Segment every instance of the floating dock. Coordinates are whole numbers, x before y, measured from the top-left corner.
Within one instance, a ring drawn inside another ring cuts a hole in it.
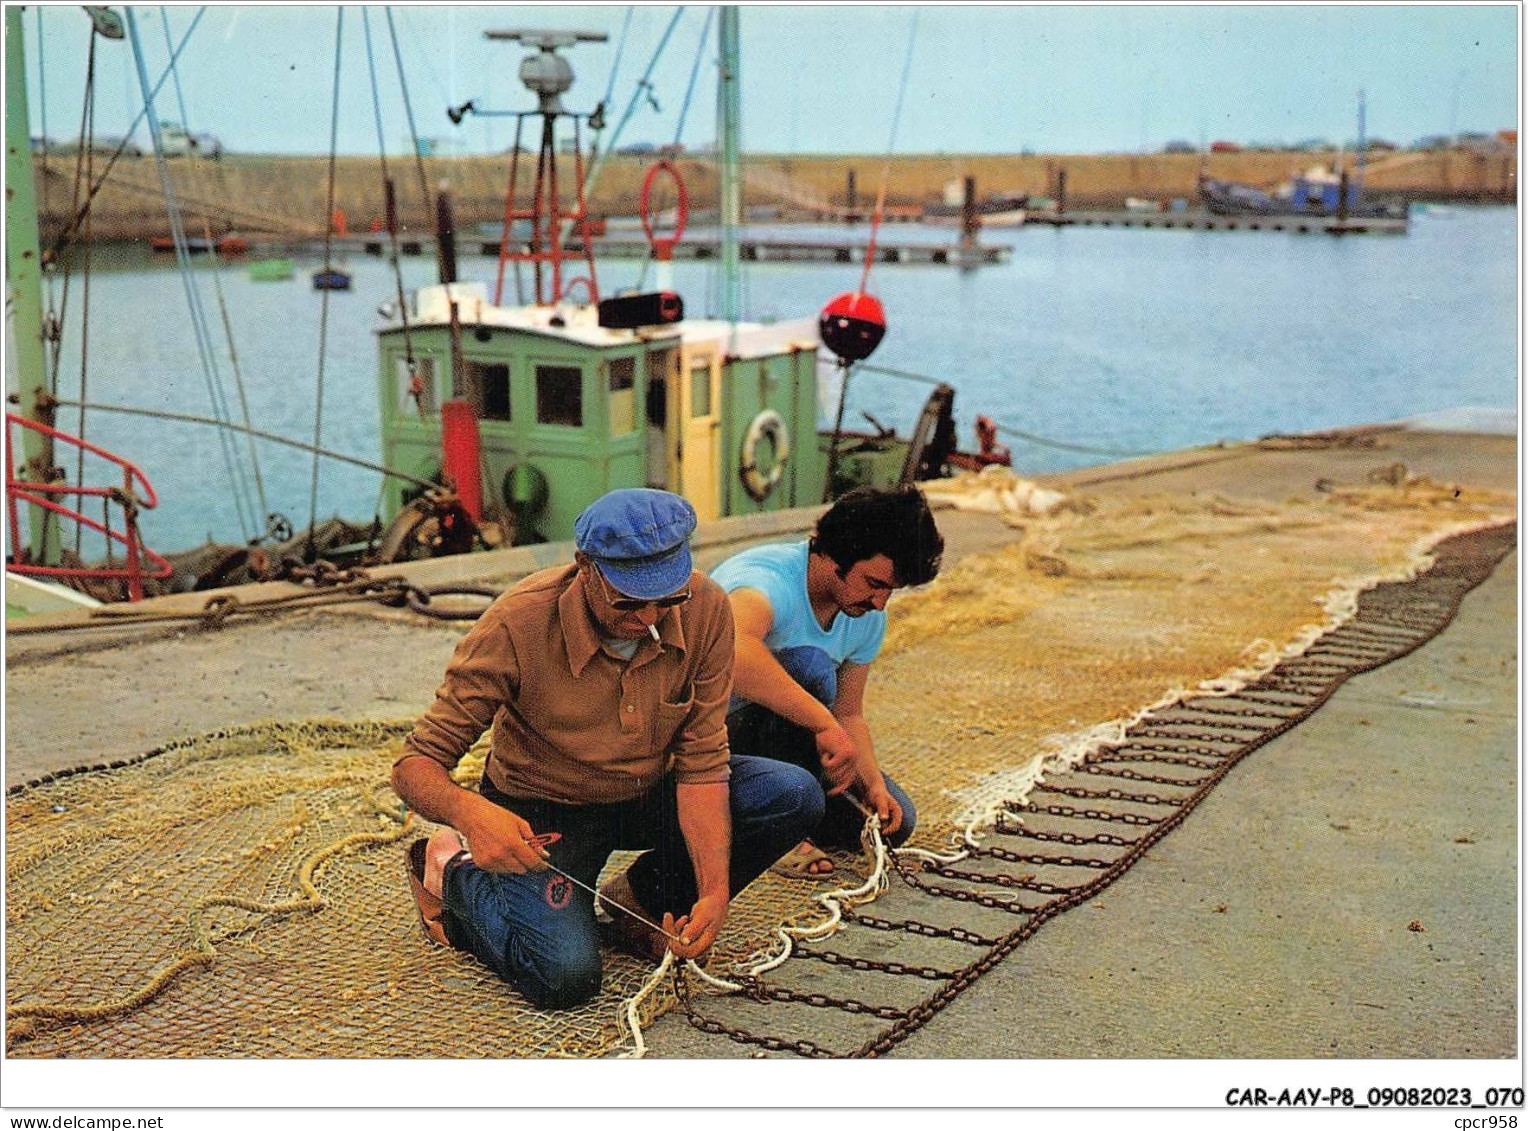
[[[1405,234],[1409,228],[1407,219],[1383,217],[1345,217],[1270,215],[1229,216],[1200,211],[1184,211],[1069,210],[1063,211],[1030,211],[1026,217],[1026,225],[1143,228],[1213,231],[1261,231],[1332,234]]]
[[[869,245],[865,240],[802,240],[746,238],[740,241],[739,252],[742,261],[843,264],[863,262]],[[875,262],[887,264],[973,266],[1005,263],[1011,258],[1011,244],[941,244],[876,241]],[[650,245],[641,238],[604,238],[593,241],[596,259],[644,259],[650,254]],[[390,243],[384,235],[338,236],[331,241],[332,254],[387,255]],[[721,250],[715,241],[681,241],[673,250],[674,260],[719,260]],[[500,248],[499,240],[458,234],[457,245],[461,253],[498,257]],[[322,255],[323,241],[261,243],[262,252],[269,253],[278,248],[290,254]],[[407,256],[434,255],[435,238],[410,236],[398,239],[399,254]],[[581,255],[583,245],[573,242],[563,248],[568,255]]]

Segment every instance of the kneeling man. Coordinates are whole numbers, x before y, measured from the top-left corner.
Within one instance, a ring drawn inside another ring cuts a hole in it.
[[[728,594],[737,626],[735,688],[727,721],[732,753],[784,760],[817,773],[828,797],[821,825],[776,868],[787,875],[814,876],[832,872],[832,861],[812,843],[833,847],[856,847],[864,817],[843,795],[854,794],[878,814],[890,844],[901,844],[911,834],[916,816],[911,799],[879,767],[863,705],[872,663],[879,654],[886,629],[885,603],[896,588],[928,583],[937,575],[944,544],[922,493],[912,486],[891,490],[860,488],[843,495],[820,519],[809,541],[753,547],[716,566],[711,576]]]
[[[799,768],[764,759],[730,757],[725,717],[732,681],[734,630],[727,598],[716,584],[693,570],[688,540],[697,520],[688,501],[663,491],[631,489],[612,492],[591,505],[576,521],[576,562],[528,576],[496,601],[458,645],[431,709],[419,720],[393,770],[394,789],[422,817],[450,826],[409,847],[410,877],[426,931],[437,942],[471,952],[541,1008],[571,1008],[597,993],[601,979],[600,933],[591,889],[612,850],[648,850],[600,893],[621,945],[655,959],[667,943],[681,958],[701,955],[713,944],[733,896],[821,821],[823,800],[815,778]],[[493,740],[478,791],[457,786],[449,773],[490,724]]]

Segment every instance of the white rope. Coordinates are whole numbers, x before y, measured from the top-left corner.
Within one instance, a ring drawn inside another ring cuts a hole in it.
[[[844,908],[871,902],[888,888],[890,851],[881,836],[879,817],[850,798],[868,816],[860,839],[874,860],[870,875],[857,887],[836,889],[815,895],[813,899],[827,910],[829,916],[820,923],[806,927],[779,927],[776,932],[782,944],[780,952],[743,971],[746,976],[755,978],[781,965],[790,957],[796,939],[811,941],[825,937],[839,929]],[[639,1059],[645,1057],[646,1044],[642,1034],[639,1007],[671,973],[677,976],[679,968],[672,950],[666,950],[661,962],[638,991],[622,1005],[621,1015],[632,1036],[632,1047],[617,1057],[621,1059]],[[745,986],[710,974],[690,958],[685,969],[712,990],[724,993],[744,992]],[[757,952],[733,966],[738,968],[757,956]]]
[[[633,1047],[626,1052],[619,1054],[617,1059],[642,1059],[645,1055],[645,1041],[643,1037],[639,1011],[640,1005],[665,979],[672,970],[676,969],[675,956],[672,950],[666,950],[663,958],[653,973],[638,991],[624,1003],[621,1014],[632,1037]]]
[[[854,799],[850,798],[868,816],[861,836],[862,842],[874,861],[870,874],[858,887],[836,889],[815,895],[813,899],[828,911],[827,918],[815,925],[806,927],[779,927],[776,932],[782,946],[778,954],[764,959],[745,971],[748,976],[757,977],[783,964],[791,956],[795,940],[813,941],[830,935],[839,929],[843,909],[873,901],[887,889],[889,852],[880,834],[879,816],[869,812]]]

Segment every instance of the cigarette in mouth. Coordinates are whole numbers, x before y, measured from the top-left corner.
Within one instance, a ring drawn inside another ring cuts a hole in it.
[[[659,632],[654,624],[647,625],[647,631],[655,642],[661,642]]]

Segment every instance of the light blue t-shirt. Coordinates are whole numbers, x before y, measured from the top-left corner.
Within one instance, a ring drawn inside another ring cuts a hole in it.
[[[764,643],[774,654],[788,647],[811,646],[823,649],[837,664],[846,661],[869,665],[880,652],[886,629],[885,611],[873,610],[858,617],[836,614],[829,629],[824,632],[813,613],[807,591],[808,542],[763,545],[747,549],[716,566],[710,575],[727,593],[742,588],[758,590],[767,598],[773,611],[773,623]]]

